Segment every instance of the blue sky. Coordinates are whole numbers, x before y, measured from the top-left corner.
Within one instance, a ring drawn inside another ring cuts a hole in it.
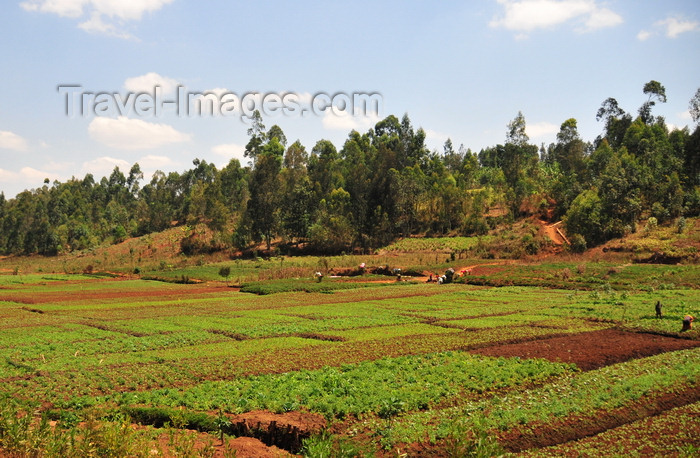
[[[119,0],[6,0],[0,19],[3,38],[0,42],[0,188],[9,199],[23,190],[42,186],[44,178],[63,180],[91,173],[98,179],[118,166],[125,172],[137,161],[148,176],[155,170],[182,171],[190,168],[195,157],[223,166],[233,157],[241,158],[249,126],[241,116],[180,116],[171,108],[118,112],[113,106],[102,114],[66,115],[66,93],[57,89],[58,85],[80,85],[75,91],[115,93],[124,98],[159,86],[164,100],[172,99],[177,91],[246,94],[297,94],[300,105],[309,102],[315,93],[381,93],[381,116],[409,114],[414,126],[426,129],[428,147],[441,151],[446,137],[475,151],[504,141],[507,124],[522,110],[531,142],[550,144],[563,120],[576,117],[582,138],[592,141],[603,129],[594,117],[603,100],[614,96],[625,110],[634,114],[646,98],[641,87],[654,79],[664,84],[669,102],[655,106],[653,114],[663,115],[670,126],[692,126],[687,104],[700,85],[700,4],[695,0],[527,0],[336,2],[321,1]],[[332,112],[302,115],[299,110],[291,114],[274,113],[264,118],[265,126],[280,125],[291,143],[298,138],[309,151],[318,139],[330,139],[339,149],[352,128],[364,132],[377,121],[377,116],[337,116]]]

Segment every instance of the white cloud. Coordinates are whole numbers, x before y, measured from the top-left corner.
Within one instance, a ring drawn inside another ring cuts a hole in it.
[[[211,151],[218,155],[228,159],[233,158],[239,159],[241,162],[245,159],[244,155],[245,147],[241,145],[233,143],[228,144],[221,144],[213,147]]]
[[[0,131],[0,149],[8,149],[18,151],[25,151],[28,149],[26,140],[22,137],[9,131]]]
[[[191,92],[189,96],[193,96],[191,100],[190,108],[192,112],[203,116],[207,115],[218,116],[234,113],[241,113],[241,102],[239,96],[231,90],[224,88],[214,88],[198,92]]]
[[[652,33],[648,31],[644,30],[641,30],[637,35],[637,39],[641,41],[645,41],[652,36]]]
[[[99,33],[125,39],[136,39],[131,34],[121,31],[114,25],[109,23],[105,23],[102,19],[102,15],[96,12],[93,12],[88,20],[79,24],[78,27],[83,30],[89,33]]]
[[[579,25],[575,28],[579,33],[618,25],[623,21],[621,16],[611,10],[600,5],[594,0],[497,0],[504,8],[503,16],[492,19],[489,25],[496,28],[501,27],[517,32],[516,38],[521,39],[526,38],[528,33],[538,29],[553,27],[573,20]]]
[[[622,23],[623,21],[622,17],[608,8],[594,6],[584,23],[585,27],[582,31],[594,30],[602,28],[613,27]]]
[[[126,175],[134,164],[125,160],[108,156],[103,156],[83,163],[80,170],[80,176],[90,173],[97,179],[101,177],[110,175],[115,167],[119,167],[120,171]],[[146,155],[135,161],[140,167],[144,174],[144,181],[149,182],[155,170],[163,170],[175,168],[180,165],[166,156]]]
[[[304,107],[311,107],[312,104],[314,100],[314,95],[308,92],[295,92],[297,93],[293,93],[297,96],[297,100],[300,105]]]
[[[152,123],[137,119],[132,119],[122,116],[117,118],[97,117],[90,123],[88,130],[92,138],[101,143],[113,148],[132,150],[157,148],[164,145],[189,141],[191,136],[178,131],[168,124]]]
[[[81,175],[92,174],[96,177],[109,176],[115,167],[119,167],[122,172],[127,172],[132,166],[127,161],[120,159],[105,156],[93,160],[84,162],[81,168]]]
[[[343,130],[348,132],[352,130],[357,130],[359,133],[365,131],[372,127],[381,120],[376,114],[372,114],[365,116],[353,116],[344,112],[335,113],[329,109],[324,112],[322,120],[323,127],[329,130]]]
[[[82,15],[84,6],[90,1],[88,0],[30,0],[20,3],[20,6],[27,11],[35,11],[56,14],[63,17],[70,17],[74,18]]]
[[[156,11],[160,9],[164,6],[172,2],[174,0],[91,0],[90,2],[98,13],[111,17],[116,17],[125,20],[140,20],[144,13],[148,13]]]
[[[656,22],[655,25],[664,29],[665,33],[668,38],[674,38],[683,33],[700,30],[700,23],[697,21],[693,21],[677,17],[669,17],[669,18]]]
[[[122,38],[133,38],[128,34],[120,31],[115,24],[122,25],[127,21],[139,21],[145,13],[155,12],[174,0],[26,0],[19,5],[27,11],[55,14],[62,17],[77,18],[86,16],[90,18],[79,24],[80,29],[93,33],[101,33]],[[105,18],[109,19],[106,23]]]
[[[555,134],[559,131],[560,127],[554,124],[547,122],[540,122],[538,123],[526,124],[526,133],[531,139],[545,137],[550,135]]]
[[[430,129],[424,129],[425,135],[426,133],[426,138],[427,140],[431,140],[435,142],[439,142],[443,143],[450,137],[446,134]]]
[[[662,34],[669,38],[676,38],[681,34],[700,30],[700,22],[684,18],[680,16],[673,17],[669,17],[665,19],[657,21],[653,24],[653,31],[642,30],[637,35],[637,37],[640,41],[644,41],[655,35]]]
[[[172,159],[166,156],[151,155],[147,155],[136,161],[143,170],[161,170],[169,167],[171,168],[177,165]]]
[[[47,178],[52,181],[61,179],[58,175],[54,173],[43,171],[29,167],[24,167],[18,172],[16,172],[0,169],[0,180],[4,183],[19,183],[24,184],[27,188],[32,187],[38,187],[42,185],[45,178]]]
[[[179,84],[175,79],[166,77],[154,72],[150,72],[143,75],[127,78],[124,83],[124,88],[128,91],[136,93],[143,92],[152,92],[155,86],[161,86],[163,93],[174,93]]]
[[[667,130],[669,133],[675,130],[679,130],[683,129],[683,127],[669,122],[665,122]]]

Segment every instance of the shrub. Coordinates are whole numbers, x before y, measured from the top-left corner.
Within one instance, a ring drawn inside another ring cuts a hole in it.
[[[653,217],[649,217],[645,226],[644,231],[645,235],[648,235],[651,231],[656,229],[658,226],[658,222],[657,218],[652,216]]]
[[[230,266],[224,266],[220,268],[218,273],[219,275],[227,280],[230,276],[231,272],[231,270]]]
[[[571,277],[571,272],[569,268],[564,268],[560,273],[560,277],[564,280],[569,280]]]
[[[570,239],[571,243],[570,248],[572,252],[577,253],[583,253],[587,248],[587,244],[586,240],[582,235],[578,234],[573,234]]]
[[[651,210],[652,214],[657,220],[662,222],[668,220],[670,216],[669,212],[660,202],[655,202],[652,206]]]
[[[214,252],[218,248],[215,244],[209,243],[201,237],[197,236],[194,232],[191,235],[182,239],[180,243],[180,247],[183,254],[187,255],[206,254]]]
[[[679,217],[676,224],[677,232],[678,234],[682,234],[684,231],[686,227],[686,219],[683,217]]]
[[[521,241],[525,252],[531,255],[535,255],[539,253],[541,247],[540,242],[531,235],[527,234],[523,236]]]

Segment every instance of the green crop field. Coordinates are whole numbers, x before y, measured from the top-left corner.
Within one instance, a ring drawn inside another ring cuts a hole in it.
[[[698,272],[696,267],[639,266],[620,269],[609,275],[610,267],[591,265],[562,280],[560,272],[575,266],[543,263],[535,268],[510,266],[523,280],[534,276],[570,282],[563,288],[388,282],[369,276],[352,281],[282,278],[256,282],[267,289],[263,295],[243,292],[214,277],[214,266],[190,267],[186,275],[210,280],[206,283],[192,284],[86,275],[42,274],[0,276],[0,448],[20,456],[100,453],[74,438],[79,437],[124,456],[161,452],[158,438],[169,433],[168,453],[191,456],[213,454],[216,448],[198,446],[186,430],[198,430],[212,442],[220,435],[240,434],[233,417],[261,411],[274,415],[317,415],[325,424],[325,431],[302,432],[300,441],[288,451],[322,457],[327,449],[340,456],[482,453],[488,455],[527,450],[529,454],[588,453],[593,448],[625,453],[619,441],[572,442],[578,428],[615,437],[619,428],[669,428],[691,422],[698,405],[700,338],[697,330],[679,333],[683,314],[699,315],[700,290],[687,286]],[[582,341],[595,348],[606,331],[646,339],[639,353],[601,356],[592,369],[546,352],[489,354],[494,350],[578,339],[563,351],[578,353]],[[699,441],[693,437],[680,444],[675,441],[628,445],[659,453],[693,454]],[[646,420],[671,408],[681,409],[676,423],[669,415]],[[654,314],[654,302],[662,301],[665,315],[659,319]],[[598,275],[614,278],[615,284],[591,282]],[[134,422],[147,425],[136,431],[127,426]],[[537,433],[544,431],[548,441],[537,442]],[[504,277],[501,270],[490,277],[493,282]]]

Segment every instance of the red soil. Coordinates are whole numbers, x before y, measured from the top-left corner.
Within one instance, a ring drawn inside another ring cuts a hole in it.
[[[156,299],[165,301],[210,293],[220,293],[224,291],[234,292],[235,290],[224,285],[183,285],[179,289],[173,285],[164,285],[163,289],[149,289],[126,291],[120,291],[115,283],[115,288],[92,291],[50,292],[33,291],[24,293],[16,290],[9,294],[0,293],[0,301],[4,301],[28,304],[55,303],[68,301],[72,302],[132,298],[142,298],[150,300]]]
[[[274,446],[268,446],[257,439],[248,437],[239,437],[230,441],[230,445],[236,452],[236,458],[275,458],[288,456],[292,456],[286,451]]]
[[[542,358],[557,362],[573,363],[583,370],[590,370],[625,361],[654,355],[665,352],[697,347],[700,347],[700,341],[681,339],[644,333],[627,332],[613,329],[608,329],[586,333],[543,339],[527,342],[493,346],[472,350],[471,353],[489,356],[496,356],[530,358]]]
[[[296,428],[300,434],[307,436],[319,433],[326,425],[326,419],[321,415],[308,412],[296,411],[278,414],[267,411],[256,410],[236,415],[229,415],[229,420],[233,423],[241,423],[245,422],[251,428],[268,430],[273,423],[279,428],[289,429]]]
[[[213,455],[206,454],[206,456],[212,456],[216,458],[227,456],[231,456],[231,450],[235,451],[236,458],[280,458],[293,456],[288,452],[275,446],[268,446],[259,440],[251,437],[239,437],[227,440],[224,446],[219,439],[213,439],[213,436],[206,433],[198,433],[190,432],[197,435],[194,441],[194,450],[198,453],[203,453],[204,449],[213,445]],[[158,437],[158,446],[163,455],[158,455],[158,450],[152,450],[153,456],[162,456],[170,458],[182,456],[169,442],[169,435],[166,432]]]
[[[472,266],[471,271],[471,275],[486,276],[494,274],[504,270],[504,267],[498,267],[493,264],[486,264],[484,265],[480,265]]]

